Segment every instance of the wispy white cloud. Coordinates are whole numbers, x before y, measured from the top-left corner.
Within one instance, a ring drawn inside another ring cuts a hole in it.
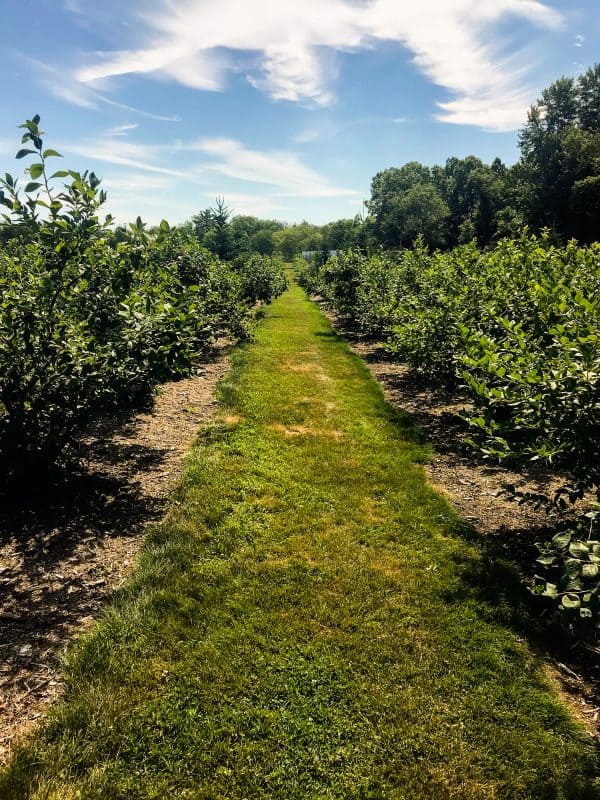
[[[228,206],[232,208],[234,214],[239,215],[247,214],[251,216],[266,217],[276,212],[280,207],[276,200],[268,195],[260,194],[261,195],[230,192],[227,194],[226,199]]]
[[[117,192],[112,191],[109,183],[105,181],[105,185],[108,190],[108,198],[106,203],[103,207],[104,213],[112,214],[117,224],[123,224],[135,219],[139,214],[146,223],[152,225],[157,224],[163,219],[168,216],[171,222],[181,222],[190,217],[199,208],[191,205],[188,199],[177,196],[172,198],[167,212],[165,208],[164,191],[147,191],[143,193],[122,191]]]
[[[138,123],[126,123],[109,129],[104,133],[108,136],[117,137],[127,136],[129,132],[138,128]]]
[[[563,23],[562,18],[554,9],[536,0],[452,0],[442,3],[437,0],[423,0],[399,14],[396,0],[377,0],[378,18],[376,32],[380,37],[401,40],[413,54],[414,63],[434,83],[449,90],[453,98],[437,103],[442,112],[435,116],[440,121],[458,124],[472,124],[491,130],[511,130],[522,124],[524,112],[536,94],[526,81],[530,64],[528,51],[506,53],[506,43],[494,33],[494,25],[510,16],[525,18],[529,23],[548,29],[559,29]]]
[[[490,91],[486,91],[461,97],[455,100],[437,103],[442,112],[435,115],[439,121],[468,125],[476,123],[479,127],[492,131],[511,130],[523,123],[523,109],[531,104],[532,96],[531,92],[527,90],[518,90],[514,92],[507,91],[497,95]]]
[[[218,180],[214,183],[208,182],[179,181],[174,184],[172,179],[167,176],[152,174],[143,174],[132,170],[124,173],[110,171],[103,176],[102,186],[107,190],[108,199],[103,211],[113,215],[118,223],[128,222],[140,215],[145,222],[156,225],[165,216],[172,223],[183,222],[199,210],[214,205],[216,196],[224,196],[226,203],[233,213],[298,222],[308,218],[321,225],[331,218],[331,197],[311,197],[308,213],[304,198],[285,196],[278,192],[276,187],[244,190],[243,184],[239,189],[233,186],[224,187],[222,182]],[[354,195],[339,198],[336,202],[341,214],[352,217],[361,209],[359,196]],[[169,195],[168,206],[165,201],[167,191]]]
[[[63,0],[63,6],[65,10],[71,13],[79,15],[84,13],[81,7],[79,0]]]
[[[45,74],[40,77],[40,82],[49,93],[56,97],[80,108],[98,110],[99,106],[99,98],[97,93],[92,91],[84,85],[74,82],[63,83],[57,82],[52,74]]]
[[[533,93],[526,81],[528,62],[522,53],[506,60],[506,45],[497,32],[497,24],[512,16],[544,29],[557,29],[562,23],[561,14],[540,0],[420,0],[416,3],[401,3],[396,0],[304,0],[294,3],[271,0],[158,0],[145,3],[140,16],[146,27],[144,48],[107,53],[98,61],[97,57],[77,72],[78,81],[91,85],[123,74],[140,73],[168,77],[194,89],[219,90],[225,88],[228,71],[245,69],[252,53],[256,66],[246,69],[249,82],[276,100],[301,101],[324,107],[333,101],[332,83],[336,70],[336,53],[372,48],[383,42],[394,42],[412,52],[415,66],[432,81],[453,96],[441,103],[438,118],[446,122],[473,124],[502,131],[519,126]]]
[[[239,142],[225,138],[206,138],[198,141],[193,147],[211,159],[205,163],[205,168],[218,172],[228,177],[249,182],[271,185],[279,188],[281,196],[324,197],[335,197],[358,194],[354,190],[335,186],[319,173],[302,163],[295,154],[284,151],[265,152],[249,149]]]
[[[585,42],[585,36],[579,34],[575,36],[574,45],[574,46],[579,48],[583,47],[583,43]]]
[[[175,141],[159,144],[140,143],[119,135],[105,135],[71,142],[58,142],[60,152],[81,157],[93,168],[97,169],[97,162],[129,168],[125,174],[106,177],[105,182],[108,189],[115,185],[121,191],[131,188],[138,192],[173,185],[173,177],[178,183],[192,184],[207,189],[217,176],[225,176],[233,181],[231,187],[247,209],[252,206],[250,198],[254,198],[255,210],[266,202],[260,200],[259,192],[252,194],[239,189],[240,184],[259,184],[263,187],[272,187],[265,194],[272,194],[267,206],[273,208],[273,197],[311,197],[318,198],[354,196],[359,194],[352,189],[336,186],[326,177],[302,162],[298,156],[288,151],[263,151],[250,149],[238,141],[224,138],[206,138],[190,143]],[[216,194],[224,189],[217,187]],[[120,126],[119,130],[131,126]],[[264,188],[260,195],[265,196]]]
[[[188,178],[187,172],[163,165],[167,150],[173,152],[174,148],[166,148],[161,145],[148,145],[126,141],[112,137],[108,138],[99,138],[61,144],[61,152],[71,153],[92,161],[99,161],[121,166],[133,168],[142,172],[148,172],[180,178]]]
[[[293,136],[293,141],[298,144],[309,144],[326,139],[332,138],[338,135],[341,129],[340,124],[330,121],[312,123],[301,129]],[[345,121],[344,124],[347,128],[349,123]]]
[[[116,108],[134,113],[146,118],[158,121],[169,122],[181,122],[181,117],[178,115],[162,115],[151,112],[132,106],[114,101],[104,96],[97,94],[98,100],[99,102]]]
[[[108,97],[93,86],[80,81],[76,77],[69,75],[68,71],[56,68],[39,60],[20,54],[21,59],[32,67],[37,80],[49,93],[56,97],[81,108],[96,110],[106,105],[136,114],[153,120],[169,122],[181,122],[181,117],[177,115],[162,115],[118,102]]]
[[[15,142],[10,140],[6,138],[0,138],[0,156],[10,156],[16,154]]]
[[[139,192],[145,192],[160,191],[168,189],[172,184],[172,180],[171,176],[156,174],[150,174],[148,175],[133,171],[128,172],[108,173],[103,176],[103,185],[112,192],[121,196],[124,194],[139,197]]]
[[[311,144],[315,142],[339,137],[350,130],[358,128],[366,128],[385,125],[406,123],[411,120],[407,117],[392,118],[385,116],[369,115],[341,121],[327,120],[314,122],[300,129],[292,136],[292,141],[297,144]]]

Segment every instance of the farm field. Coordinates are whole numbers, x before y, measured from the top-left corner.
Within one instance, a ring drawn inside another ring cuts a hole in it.
[[[0,120],[0,800],[600,800],[600,119],[599,4],[593,0],[425,0],[417,4],[348,0],[246,0],[134,0],[130,3],[39,0],[9,5],[2,19],[3,114]]]
[[[593,741],[562,701],[541,660],[527,644],[528,604],[518,579],[471,542],[464,524],[446,501],[426,483],[422,464],[430,455],[409,419],[388,405],[364,363],[351,352],[316,305],[294,284],[268,308],[253,342],[236,351],[231,375],[221,383],[221,409],[216,419],[202,429],[167,518],[151,530],[136,571],[98,626],[71,651],[66,665],[66,698],[0,777],[0,796],[6,800],[76,798],[388,798],[399,800],[454,798],[568,799],[600,797],[597,754]]]

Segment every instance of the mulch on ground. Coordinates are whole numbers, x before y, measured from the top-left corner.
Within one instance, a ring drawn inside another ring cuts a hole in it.
[[[60,662],[62,652],[75,636],[88,628],[98,616],[110,596],[132,571],[146,524],[162,517],[171,491],[181,475],[183,462],[200,424],[210,416],[216,404],[214,387],[229,367],[223,346],[213,362],[203,365],[199,375],[163,386],[150,412],[112,416],[97,423],[80,444],[82,468],[50,486],[28,486],[21,495],[5,499],[0,510],[0,763],[8,760],[15,739],[26,732],[61,691]]]

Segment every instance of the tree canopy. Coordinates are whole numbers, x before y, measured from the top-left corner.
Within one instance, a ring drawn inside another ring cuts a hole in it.
[[[414,161],[380,170],[372,179],[367,218],[341,219],[319,227],[306,222],[290,225],[273,220],[263,220],[250,216],[232,216],[223,199],[217,199],[215,207],[197,213],[189,223],[202,244],[222,258],[231,259],[245,253],[278,254],[289,260],[306,250],[322,253],[358,247],[367,251],[378,247],[399,248],[411,246],[418,237],[431,248],[449,249],[472,240],[485,247],[506,235],[513,235],[526,225],[536,232],[548,227],[558,240],[576,239],[586,244],[597,239],[600,226],[600,63],[578,77],[562,77],[546,88],[528,113],[526,122],[519,134],[520,161],[509,167],[496,157],[489,165],[474,155],[448,158],[443,165],[428,166]]]

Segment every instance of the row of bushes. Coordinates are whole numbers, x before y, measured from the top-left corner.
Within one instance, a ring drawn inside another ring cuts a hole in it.
[[[518,468],[541,461],[569,478],[555,496],[535,499],[563,509],[593,491],[600,504],[600,245],[553,247],[547,238],[524,234],[520,239],[504,239],[493,250],[481,251],[469,244],[448,253],[431,252],[418,244],[414,249],[368,257],[356,251],[344,253],[320,266],[309,264],[302,271],[302,281],[309,290],[320,295],[368,334],[383,338],[391,352],[430,379],[464,387],[473,399],[473,409],[466,415],[473,430],[473,441],[485,454]],[[570,625],[600,625],[600,536],[596,510],[590,510],[582,520],[559,531],[552,542],[541,543],[538,564],[546,570],[536,589],[556,599]]]
[[[5,208],[0,251],[0,484],[47,470],[60,459],[82,429],[96,416],[111,409],[145,404],[151,399],[158,383],[189,375],[220,336],[243,337],[247,335],[255,303],[268,300],[285,289],[283,266],[277,259],[256,257],[231,265],[222,262],[199,245],[193,234],[172,228],[165,222],[149,233],[140,220],[131,225],[127,238],[113,236],[110,217],[100,220],[99,211],[106,198],[95,175],[61,169],[50,176],[47,162],[60,154],[44,147],[38,116],[24,123],[23,145],[16,158],[34,156],[34,160],[27,170],[30,180],[21,192],[18,181],[8,174],[0,183],[0,202]],[[61,189],[51,188],[60,179]]]

